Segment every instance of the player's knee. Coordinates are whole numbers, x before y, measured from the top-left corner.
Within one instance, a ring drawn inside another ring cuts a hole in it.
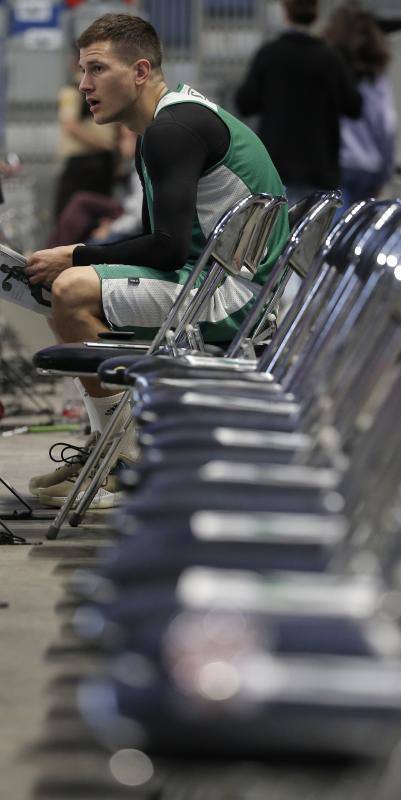
[[[53,307],[61,309],[66,308],[72,311],[83,304],[83,298],[84,294],[82,285],[82,279],[74,271],[74,267],[63,271],[54,281],[52,285],[52,295]]]

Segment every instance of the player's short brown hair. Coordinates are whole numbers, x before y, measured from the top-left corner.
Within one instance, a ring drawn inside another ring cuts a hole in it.
[[[155,30],[151,24],[140,17],[128,14],[116,13],[108,13],[95,20],[91,25],[82,32],[77,41],[78,48],[85,48],[97,42],[111,41],[118,55],[126,62],[131,63],[139,58],[145,58],[150,62],[152,69],[160,69],[162,61],[162,50],[160,40]]]

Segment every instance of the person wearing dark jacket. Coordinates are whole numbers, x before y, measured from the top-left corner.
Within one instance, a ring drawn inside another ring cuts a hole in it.
[[[264,44],[255,56],[244,81],[237,91],[235,99],[238,111],[242,116],[259,115],[258,135],[265,145],[286,186],[290,203],[316,189],[329,189],[340,185],[339,155],[340,143],[340,116],[357,118],[361,111],[361,99],[352,77],[338,52],[310,32],[318,13],[318,0],[282,0],[288,26],[276,40]]]
[[[324,34],[326,41],[340,52],[353,74],[362,98],[362,112],[357,120],[342,118],[340,124],[341,145],[340,149],[341,185],[346,206],[369,197],[377,197],[393,174],[395,162],[397,115],[393,89],[388,72],[390,52],[385,36],[373,16],[356,3],[348,2],[335,9],[330,17]]]

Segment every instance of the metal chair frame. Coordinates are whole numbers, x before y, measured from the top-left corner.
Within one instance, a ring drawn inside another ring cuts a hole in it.
[[[244,267],[254,275],[264,254],[280,208],[286,201],[284,197],[261,194],[251,195],[239,202],[224,215],[210,235],[203,251],[161,327],[146,352],[146,357],[154,353],[165,339],[178,345],[187,325],[192,325],[211,296],[224,274],[238,275]],[[127,390],[83,468],[63,506],[49,527],[46,538],[55,539],[61,527],[81,492],[84,482],[94,472],[92,479],[70,520],[70,524],[77,526],[101,484],[110,470],[121,440],[132,420],[119,432],[124,411],[130,401],[130,391]],[[204,277],[203,283],[191,301],[173,333],[169,335],[171,328],[188,299],[193,288],[203,273]]]
[[[288,368],[288,360],[295,357],[303,339],[309,336],[313,314],[318,312],[322,303],[321,294],[323,288],[329,298],[333,287],[341,278],[337,266],[326,261],[335,244],[351,233],[356,220],[363,226],[378,214],[378,206],[372,201],[364,201],[355,205],[352,210],[342,217],[321,245],[317,252],[311,254],[309,269],[296,297],[273,339],[264,349],[258,359],[251,360],[240,356],[232,359],[229,354],[234,350],[238,353],[258,316],[254,305],[224,357],[205,358],[202,353],[179,354],[174,361],[174,367],[179,366],[193,368],[210,369],[211,380],[215,371],[231,371],[236,374],[247,373],[247,378],[251,379],[253,370],[255,379],[263,373],[280,381],[282,375]],[[319,216],[331,211],[329,203],[337,204],[337,193],[333,193],[329,198],[323,196],[322,203],[318,202],[312,221],[308,211],[308,219],[301,222],[302,234],[308,237],[313,233],[314,224],[320,222]],[[303,245],[303,238],[298,229],[292,232],[291,239],[286,247],[288,260],[296,257],[297,247]],[[144,362],[138,362],[138,373],[134,364],[130,372],[138,381],[146,383],[146,369],[141,373],[141,367]],[[275,272],[269,288],[274,285],[278,275],[287,269],[282,257],[280,269]],[[169,358],[163,360],[163,365],[168,375]],[[265,298],[260,298],[262,307]],[[386,206],[384,200],[379,207]]]
[[[280,327],[271,344],[267,345],[255,365],[243,359],[204,359],[200,356],[183,356],[174,362],[163,359],[163,368],[170,363],[174,366],[188,366],[188,378],[190,382],[192,367],[207,368],[210,364],[210,381],[220,367],[227,368],[227,372],[223,369],[222,375],[239,379],[242,375],[247,381],[260,383],[264,376],[271,382],[280,384],[293,363],[299,356],[302,344],[305,351],[311,336],[317,335],[316,324],[323,325],[328,312],[326,307],[335,286],[340,285],[340,294],[343,289],[343,277],[337,263],[333,264],[328,260],[332,253],[336,253],[339,244],[344,251],[343,240],[346,236],[350,241],[345,254],[348,260],[349,254],[348,250],[353,247],[358,239],[360,228],[363,233],[380,214],[386,204],[382,203],[365,202],[358,205],[351,214],[347,214],[337,225],[320,249],[312,263],[310,271],[295,300],[294,314],[287,312],[290,316],[289,324],[285,325],[288,314],[284,319],[285,332],[283,337]],[[132,365],[127,371],[127,383],[146,386],[149,378],[153,384],[157,377],[157,369],[152,376],[152,362],[147,364],[142,361]],[[280,360],[276,365],[273,373],[266,371],[266,360],[270,363],[277,361],[275,350],[280,352]],[[360,227],[354,231],[356,220]],[[269,357],[273,349],[273,358]],[[279,339],[279,347],[275,345]]]
[[[372,375],[370,359],[366,359],[362,369],[355,371],[351,382],[345,387],[340,385],[332,388],[346,395],[356,389],[357,402],[352,403],[353,431],[335,441],[331,437],[328,441],[343,457],[341,464],[339,458],[334,470],[327,471],[328,461],[319,464],[317,469],[311,469],[313,462],[307,450],[302,451],[302,460],[289,467],[258,467],[249,474],[249,465],[230,461],[229,457],[216,464],[208,463],[208,471],[199,472],[199,482],[212,480],[213,473],[222,482],[245,480],[256,481],[267,488],[285,483],[289,489],[294,485],[320,488],[325,481],[331,481],[331,488],[340,491],[345,503],[343,512],[348,518],[348,532],[341,542],[341,548],[333,563],[334,567],[345,569],[349,558],[360,545],[360,533],[380,550],[380,532],[383,528],[383,520],[398,498],[401,473],[401,429],[398,423],[401,380],[401,281],[395,275],[394,267],[378,264],[381,288],[386,290],[365,298],[366,305],[354,319],[352,348],[345,357],[341,332],[337,335],[336,356],[326,365],[329,377],[333,366],[345,367],[345,361],[352,363],[355,351],[354,345],[358,348],[365,333],[366,315],[371,312],[372,302],[380,306],[384,320],[382,327],[373,329],[369,350],[374,366]],[[327,435],[328,425],[336,426],[341,419],[341,405],[337,404],[337,413],[330,419],[323,419],[323,433]],[[156,489],[154,497],[165,482],[160,474],[155,484],[147,485],[147,497]],[[295,515],[289,521],[292,537],[296,537],[297,519]],[[372,254],[373,264],[383,249],[380,241]],[[400,227],[400,215],[395,214],[393,222]],[[378,384],[381,388],[379,400],[374,400]],[[165,472],[169,481],[173,476],[174,468]],[[188,472],[184,466],[181,477],[184,482]],[[364,392],[364,402],[360,404],[361,386]],[[398,238],[401,246],[401,231]],[[401,270],[401,257],[398,261]]]
[[[346,290],[350,283],[350,274],[354,274],[355,284],[353,293],[343,291],[343,306],[334,304],[329,314],[323,306],[322,320],[306,352],[306,359],[309,363],[309,372],[304,384],[299,387],[301,404],[299,408],[304,432],[310,432],[312,420],[315,428],[324,425],[337,425],[342,429],[343,439],[350,435],[362,400],[366,400],[375,384],[383,375],[383,365],[388,364],[398,356],[400,345],[400,328],[383,315],[383,308],[388,308],[393,302],[394,280],[387,267],[376,264],[377,250],[383,253],[383,246],[390,253],[389,242],[394,240],[393,228],[400,228],[401,206],[397,203],[383,210],[382,205],[377,205],[370,210],[375,212],[376,219],[368,221],[366,230],[349,244],[351,251],[357,251],[360,262],[369,257],[365,250],[373,244],[373,251],[370,255],[374,268],[365,283],[354,273],[359,260],[352,259],[340,282]],[[273,402],[264,401],[264,386],[260,384],[255,386],[255,397],[260,397],[266,412],[277,413],[277,398],[270,394]],[[382,326],[377,324],[367,340],[366,334],[367,321],[374,319],[374,310],[381,310]],[[243,409],[252,407],[245,398],[249,391],[242,395],[239,389]],[[224,389],[218,385],[218,403],[226,400]],[[366,349],[365,359],[360,358],[361,345]],[[379,235],[382,223],[386,216],[387,223]],[[329,417],[326,410],[322,416],[322,410],[327,408],[331,410]],[[139,386],[136,391],[140,401],[141,390]],[[341,311],[340,325],[337,311],[339,307]],[[330,326],[331,317],[338,326]],[[206,391],[211,399],[211,390],[208,386]],[[285,414],[286,408],[284,403],[280,408]],[[315,362],[309,357],[312,352],[315,357]],[[227,394],[231,395],[233,391],[231,385]],[[199,392],[199,403],[204,395]],[[315,343],[320,340],[320,350]]]
[[[293,272],[304,280],[307,276],[312,263],[330,228],[335,211],[341,204],[341,192],[337,190],[327,192],[316,193],[311,197],[316,199],[313,205],[293,227],[286,246],[269,274],[268,278],[250,312],[227,349],[226,358],[236,358],[244,347],[244,343],[251,332],[251,342],[256,342],[265,328],[268,316],[278,303]],[[289,214],[295,209],[290,207]]]

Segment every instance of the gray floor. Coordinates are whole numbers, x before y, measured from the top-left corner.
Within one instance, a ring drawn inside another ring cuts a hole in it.
[[[35,749],[48,735],[46,720],[55,680],[61,672],[65,678],[70,665],[63,659],[52,657],[48,650],[60,640],[62,621],[56,607],[65,595],[64,585],[69,574],[69,566],[93,557],[94,546],[108,537],[107,512],[91,513],[89,521],[78,533],[70,527],[63,529],[57,542],[47,542],[45,538],[47,521],[7,521],[7,525],[15,532],[33,543],[44,542],[30,546],[1,546],[0,551],[0,601],[8,602],[8,607],[0,610],[1,651],[0,662],[0,794],[1,800],[26,800],[34,795],[35,785],[44,777],[46,763],[43,754],[39,759]],[[28,434],[0,439],[0,474],[20,492],[25,494],[30,475],[43,472],[49,468],[48,447],[55,439],[54,434]],[[0,489],[1,509],[9,511],[21,507]],[[70,439],[80,443],[79,437],[68,435]]]

